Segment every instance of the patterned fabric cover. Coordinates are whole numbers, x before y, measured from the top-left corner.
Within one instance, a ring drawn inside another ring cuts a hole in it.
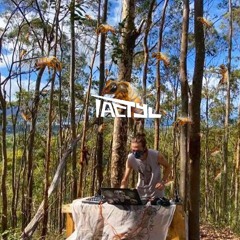
[[[75,225],[75,232],[66,240],[118,240],[122,239],[129,240],[165,240],[167,235],[168,229],[173,217],[176,205],[172,205],[168,207],[146,205],[144,206],[117,206],[106,203],[101,205],[93,204],[88,204],[82,203],[82,199],[73,200],[72,207],[72,212]]]

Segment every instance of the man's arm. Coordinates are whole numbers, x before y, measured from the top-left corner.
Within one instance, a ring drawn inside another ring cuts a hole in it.
[[[159,153],[158,157],[158,161],[161,166],[163,166],[163,176],[160,182],[156,184],[155,188],[160,189],[158,190],[162,190],[165,186],[164,186],[167,180],[169,175],[171,172],[171,167],[169,163],[165,160],[164,156],[160,153]]]
[[[129,163],[127,159],[126,166],[124,176],[121,182],[121,184],[120,188],[127,188],[128,184],[128,180],[131,172],[132,170],[131,165],[130,167]]]
[[[169,164],[161,153],[159,153],[158,160],[159,164],[163,166],[163,174],[162,181],[165,182],[167,181],[168,177],[171,172],[171,168],[170,164]]]

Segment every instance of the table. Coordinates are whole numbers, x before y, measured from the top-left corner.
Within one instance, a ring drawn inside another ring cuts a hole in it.
[[[141,240],[165,240],[168,232],[169,227],[173,217],[176,205],[170,205],[169,207],[145,205],[129,206],[113,205],[106,203],[100,205],[94,204],[87,204],[82,202],[83,199],[78,199],[73,201],[72,205],[72,214],[75,225],[75,232],[66,240],[118,240],[122,239]]]

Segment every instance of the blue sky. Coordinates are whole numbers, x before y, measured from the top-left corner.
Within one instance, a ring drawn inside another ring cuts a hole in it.
[[[226,9],[217,8],[217,4],[223,1],[205,1],[205,10],[206,14],[205,15],[208,20],[215,23],[214,26],[219,32],[227,30],[225,29],[220,29],[220,23],[222,21],[217,21],[219,17],[223,15]],[[118,22],[120,22],[121,16],[121,5],[122,1],[114,0],[110,0],[111,8],[109,12],[108,21],[109,25],[117,26]],[[211,61],[211,65],[218,66],[221,64],[226,62],[227,51],[223,52],[221,51],[216,58]],[[194,62],[194,53],[188,59],[188,71],[190,78],[193,72]],[[2,62],[0,62],[0,70],[2,78],[7,77],[8,71],[4,65],[6,65]],[[215,74],[212,77],[211,85],[216,86],[219,81],[219,75]],[[12,80],[12,85],[13,89],[18,89],[16,82],[16,80]],[[6,25],[0,16],[0,27],[4,27]],[[27,85],[29,80],[23,76],[23,85]],[[34,81],[36,74],[31,75],[31,80],[34,87]],[[97,57],[95,63],[95,67],[99,66],[99,57]],[[5,53],[3,48],[3,52],[7,58],[11,59],[11,52],[8,57],[6,51]],[[90,15],[94,15],[95,14],[88,9],[86,13]],[[238,69],[238,62],[233,62],[234,67]],[[239,54],[239,49],[233,53],[237,57]],[[48,75],[47,70],[43,78],[48,79]],[[117,76],[117,66],[114,66],[114,70]],[[0,12],[4,10],[1,3],[0,5]],[[89,55],[87,60],[88,60],[89,64],[92,56]],[[206,58],[206,63],[209,63],[210,58]],[[191,9],[193,9],[193,4],[191,4]],[[91,41],[94,42],[94,37]],[[237,42],[236,45],[240,45]],[[141,79],[141,74],[139,76]],[[192,27],[189,28],[192,30]],[[97,75],[94,76],[97,78]],[[162,6],[159,7],[162,8]],[[172,53],[167,53],[170,54]]]

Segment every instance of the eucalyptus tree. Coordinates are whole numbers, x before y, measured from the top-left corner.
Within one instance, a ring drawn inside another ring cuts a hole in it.
[[[188,94],[189,92],[189,88],[187,76],[187,63],[188,41],[189,18],[189,1],[187,0],[183,2],[183,11],[182,32],[181,45],[180,66],[180,70],[181,92],[181,113],[182,117],[189,117],[188,106],[189,98]],[[180,195],[184,202],[186,211],[187,191],[188,169],[188,125],[186,124],[181,127],[180,148],[180,162],[181,160],[180,167],[180,185],[179,183],[180,191]]]
[[[96,151],[96,162],[97,168],[96,166],[97,176],[97,190],[101,187],[103,179],[103,146],[104,144],[103,131],[99,130],[97,134],[96,143],[97,150]],[[102,32],[100,39],[100,51],[99,78],[99,95],[101,95],[106,77],[105,74],[105,69],[106,63],[105,65],[106,45],[106,34]],[[106,24],[107,20],[108,6],[108,0],[105,0],[103,4],[102,15],[101,23]],[[98,121],[98,129],[102,127],[103,125],[103,118],[99,116]],[[95,177],[93,173],[93,180],[94,178]],[[92,193],[94,188],[93,186]],[[95,168],[94,171],[95,173]]]
[[[23,62],[22,58],[28,52],[25,50],[18,53],[16,50],[18,45],[22,47],[23,41],[21,40],[25,38],[24,33],[24,27],[28,26],[29,22],[24,17],[28,9],[29,5],[27,2],[25,8],[26,12],[20,8],[18,4],[14,2],[12,2],[15,7],[14,11],[12,13],[10,10],[6,13],[7,21],[6,27],[4,33],[1,37],[1,42],[5,44],[5,51],[8,50],[7,47],[9,42],[12,41],[13,45],[13,53],[11,61],[9,66],[6,60],[6,63],[7,68],[10,66],[8,76],[5,80],[5,84],[3,86],[17,76],[24,73],[18,71],[22,68],[17,64]],[[29,153],[28,158],[29,162],[28,167],[28,186],[32,184],[31,177],[32,177],[31,173],[32,169],[30,170],[31,165],[32,161],[31,162],[32,157],[30,151],[31,153],[31,147],[28,152]],[[17,26],[13,31],[14,25],[16,22],[16,16],[19,20],[19,15],[21,16],[18,27]],[[7,219],[7,214],[8,206],[5,205],[4,214],[6,221]],[[40,71],[37,79],[41,78],[43,71]],[[32,198],[30,196],[28,199],[28,203],[30,203]],[[13,189],[11,190],[15,191],[15,185],[13,181]],[[29,187],[27,192],[31,195],[31,191]],[[15,209],[12,209],[13,217],[15,214]],[[5,193],[3,193],[3,197],[6,201]],[[4,96],[2,95],[5,100],[6,102],[6,95]],[[5,179],[3,179],[3,184],[5,184]],[[12,201],[15,202],[15,196]],[[23,34],[21,35],[21,31],[23,31]],[[16,11],[20,9],[20,12]],[[36,34],[37,36],[37,32],[33,32]],[[33,102],[37,104],[37,101]],[[7,152],[7,149],[3,150]],[[3,176],[7,176],[4,173]],[[30,212],[25,212],[28,214]],[[26,72],[30,73],[31,71]],[[39,44],[39,42],[36,43]],[[4,225],[3,228],[4,231]],[[13,178],[14,180],[14,175]]]
[[[149,61],[149,48],[148,44],[149,34],[152,26],[152,18],[154,7],[156,1],[154,0],[152,0],[150,3],[149,10],[148,10],[146,23],[144,35],[143,41],[144,57],[143,78],[142,76],[143,95],[143,103],[146,104],[146,98],[147,90],[146,92],[147,86],[148,69]]]
[[[232,2],[233,1],[229,0],[228,5],[229,17],[229,21],[228,42],[228,63],[227,67],[228,71],[228,76],[227,87],[226,92],[227,90],[226,99],[225,113],[224,128],[223,149],[223,162],[224,160],[223,169],[223,179],[222,177],[223,190],[222,209],[226,209],[227,205],[228,193],[228,173],[229,169],[228,164],[229,164],[228,155],[228,151],[229,131],[229,126],[230,106],[230,81],[232,53],[232,45],[233,25],[233,24],[232,3]],[[227,219],[226,215],[224,214],[223,213],[222,217]]]
[[[52,74],[50,78],[50,89],[48,111],[48,116],[47,137],[46,142],[45,167],[45,177],[44,182],[45,180],[44,189],[44,214],[43,218],[42,231],[41,235],[42,239],[46,239],[47,234],[48,230],[49,208],[48,189],[49,189],[50,181],[50,166],[52,162],[51,156],[52,142],[52,133],[54,118],[54,97],[55,93],[54,88],[55,90],[55,83],[57,70],[58,69],[54,68]],[[53,56],[57,55],[59,35],[58,33],[59,31],[59,18],[60,13],[61,1],[57,1],[55,7],[55,17],[54,15],[55,22],[53,23],[53,27],[51,31],[55,33],[55,37],[53,41],[54,42],[53,47]]]
[[[235,215],[234,224],[236,227],[239,220],[239,211],[238,213],[240,195],[239,193],[240,183],[239,168],[240,170],[240,105],[239,103],[238,110],[238,114],[237,131],[237,138],[236,155],[235,153],[236,158],[235,165],[235,174],[234,191],[234,208],[236,216]]]
[[[164,30],[165,18],[168,4],[168,0],[165,0],[163,6],[160,23],[159,24],[159,32],[157,48],[157,52],[161,52],[162,50],[163,34]],[[161,91],[161,85],[160,66],[160,61],[157,61],[156,68],[156,85],[157,93],[155,106],[155,110],[157,114],[160,112],[160,101],[161,95],[160,97]],[[159,127],[160,119],[158,118],[156,118],[154,122],[154,130],[155,128],[154,137],[154,149],[158,150],[159,148],[159,135],[160,137]]]
[[[70,36],[71,42],[71,48],[70,53],[71,51],[70,60],[70,74],[69,78],[70,92],[70,106],[71,118],[70,116],[71,122],[71,131],[72,139],[76,139],[76,126],[75,105],[75,74],[76,48],[75,21],[75,14],[76,2],[75,0],[71,0],[69,8],[70,12],[70,30],[71,38]],[[77,165],[77,156],[76,149],[74,149],[72,153],[72,174],[73,178],[72,185],[72,199],[75,199],[77,196],[77,171],[76,173]]]
[[[7,239],[8,221],[8,203],[7,188],[7,184],[6,179],[7,181],[7,169],[8,165],[7,156],[7,147],[6,130],[7,124],[6,109],[6,97],[4,93],[5,92],[2,86],[1,85],[0,94],[1,114],[1,156],[2,162],[1,183],[1,194],[2,210],[1,223],[2,237],[4,240]]]
[[[131,81],[132,68],[133,62],[133,56],[135,45],[136,40],[139,35],[134,23],[135,15],[135,0],[124,0],[122,6],[122,24],[123,26],[121,31],[120,48],[121,55],[119,56],[118,63],[118,81]],[[120,183],[123,176],[123,167],[125,164],[126,155],[127,133],[127,118],[114,118],[113,142],[112,146],[111,169],[111,185],[114,187],[120,186]]]
[[[201,154],[200,152],[201,148],[200,133],[200,117],[201,113],[200,109],[201,101],[202,84],[204,64],[205,58],[205,49],[204,34],[203,25],[198,20],[199,17],[203,17],[203,0],[194,0],[194,30],[195,48],[196,52],[193,78],[192,87],[192,92],[190,110],[190,115],[193,122],[190,129],[190,136],[189,155],[190,159],[189,174],[189,183],[190,187],[189,194],[189,224],[188,222],[189,229],[189,239],[200,239],[199,215],[200,203],[200,158]]]

